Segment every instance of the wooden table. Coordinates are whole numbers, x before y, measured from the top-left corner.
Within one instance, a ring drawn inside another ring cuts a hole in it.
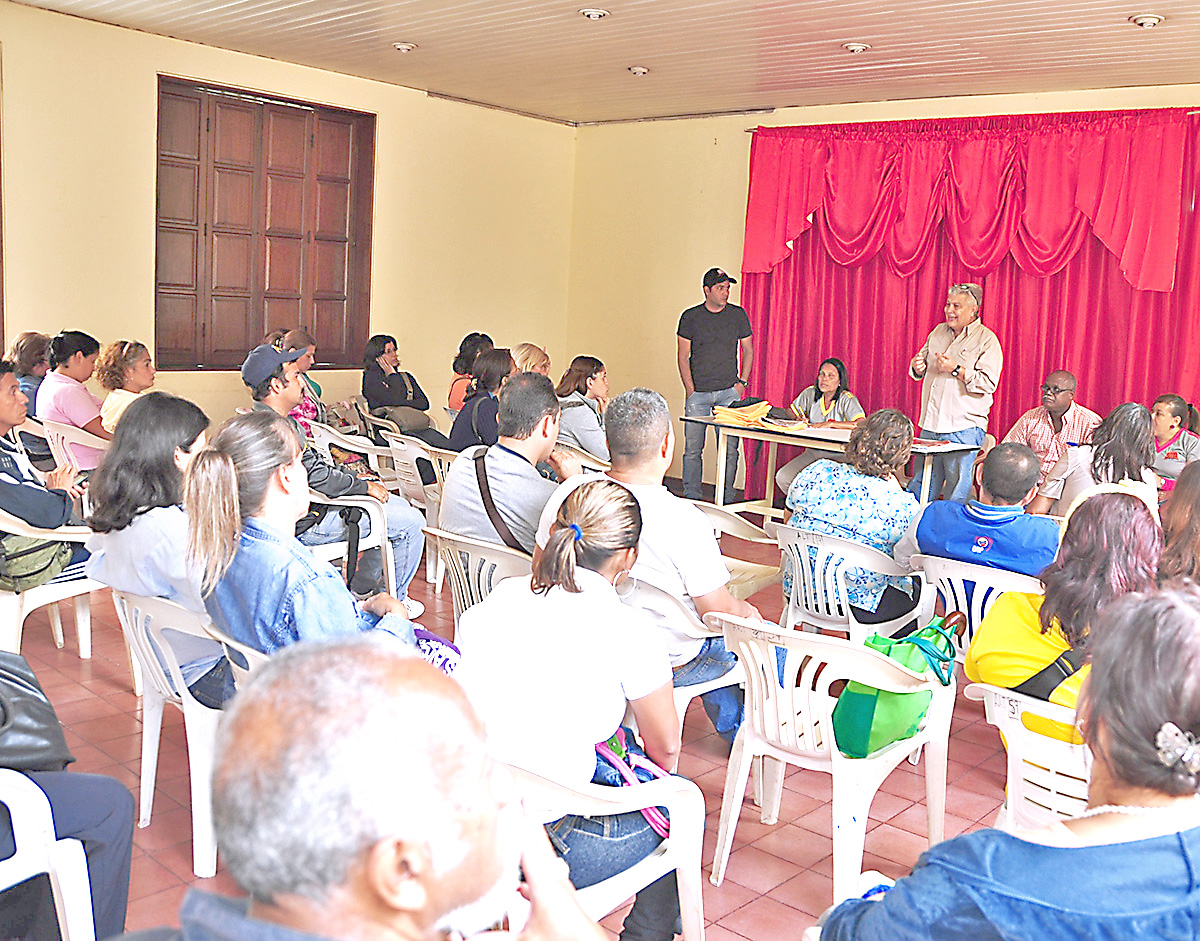
[[[806,428],[802,430],[769,429],[758,426],[753,427],[723,422],[713,417],[683,417],[682,421],[695,423],[715,429],[717,443],[717,481],[715,496],[716,504],[737,511],[747,511],[776,519],[787,519],[787,511],[774,508],[772,499],[778,444],[785,444],[833,453],[843,453],[852,429],[840,428]],[[723,435],[745,440],[766,442],[769,446],[766,478],[767,484],[767,497],[759,500],[750,500],[728,505],[724,503],[724,484],[727,456],[722,440]],[[951,442],[932,442],[916,440],[913,446],[913,457],[921,460],[922,486],[919,499],[922,506],[929,502],[931,460],[933,456],[968,452],[979,448],[970,445]]]

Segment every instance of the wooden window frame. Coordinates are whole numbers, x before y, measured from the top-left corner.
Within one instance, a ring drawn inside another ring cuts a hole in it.
[[[156,160],[155,353],[158,368],[168,370],[229,370],[239,368],[245,354],[271,330],[303,327],[317,339],[320,365],[360,368],[369,326],[373,211],[375,115],[159,75]],[[230,157],[229,140],[236,141],[237,155]]]

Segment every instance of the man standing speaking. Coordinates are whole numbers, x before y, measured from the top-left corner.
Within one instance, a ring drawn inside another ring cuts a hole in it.
[[[921,437],[972,445],[973,450],[945,455],[935,455],[930,463],[930,500],[936,500],[945,484],[945,498],[963,503],[968,499],[972,484],[972,467],[979,448],[984,442],[988,418],[1003,364],[1003,355],[997,335],[978,320],[982,303],[982,287],[974,282],[951,285],[944,309],[945,321],[934,328],[922,348],[910,361],[909,372],[911,378],[922,381],[920,431]],[[908,489],[920,497],[922,475],[919,466]]]
[[[713,406],[730,404],[744,397],[753,362],[750,323],[744,308],[728,302],[731,284],[738,283],[719,268],[711,268],[703,276],[704,303],[683,311],[677,329],[678,367],[686,395],[685,417],[706,417],[711,415]],[[684,496],[689,499],[701,499],[702,459],[707,429],[704,425],[685,422],[685,446],[683,458]],[[724,502],[733,502],[738,461],[737,438],[728,437],[724,489]]]

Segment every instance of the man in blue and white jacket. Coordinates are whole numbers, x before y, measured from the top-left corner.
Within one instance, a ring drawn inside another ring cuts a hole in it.
[[[0,509],[38,528],[54,529],[73,522],[82,523],[75,514],[76,501],[82,490],[74,483],[79,470],[71,465],[58,468],[46,475],[45,485],[40,481],[25,451],[11,439],[10,431],[25,421],[28,398],[20,391],[12,362],[0,360]],[[60,578],[82,573],[73,569],[88,557],[82,544],[76,544],[68,570],[61,574]]]
[[[992,448],[983,462],[980,478],[980,499],[961,503],[946,500],[932,502],[924,507],[895,546],[894,557],[898,564],[908,568],[912,554],[921,553],[1030,575],[1037,576],[1056,558],[1061,529],[1056,519],[1027,514],[1024,507],[1036,496],[1040,464],[1037,454],[1024,445],[1005,442]]]

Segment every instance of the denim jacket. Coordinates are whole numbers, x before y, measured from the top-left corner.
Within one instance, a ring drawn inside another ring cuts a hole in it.
[[[381,618],[360,609],[336,570],[318,559],[289,533],[283,533],[256,517],[245,520],[238,550],[230,567],[204,602],[215,626],[237,640],[269,654],[298,641],[336,637],[372,629],[384,630],[414,644],[413,626],[403,615],[389,614]]]

